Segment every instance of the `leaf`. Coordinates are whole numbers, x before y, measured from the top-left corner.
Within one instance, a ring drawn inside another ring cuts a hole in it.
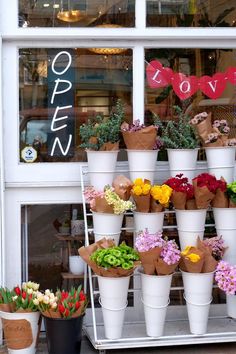
[[[220,22],[230,13],[236,8],[233,7],[228,9],[227,9],[223,11],[224,12],[220,14],[216,19],[214,24],[215,26],[219,26]],[[228,26],[230,26],[229,23]]]

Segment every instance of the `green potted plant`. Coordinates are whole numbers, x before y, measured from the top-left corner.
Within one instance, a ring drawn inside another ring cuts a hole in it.
[[[167,151],[170,169],[170,175],[173,177],[182,172],[190,181],[194,178],[195,174],[196,164],[199,144],[197,136],[194,128],[190,122],[191,118],[190,115],[183,111],[183,109],[178,106],[173,106],[175,120],[170,120],[165,126],[158,116],[155,116],[155,120],[159,127],[162,132],[160,139],[162,143],[163,147],[167,149]]]
[[[116,164],[117,157],[119,149],[120,129],[121,124],[124,119],[124,107],[122,101],[118,98],[115,109],[108,118],[98,114],[94,119],[90,119],[80,127],[80,136],[82,143],[80,147],[86,149],[87,154],[90,184],[99,190],[102,190],[105,185],[109,184],[111,185]]]

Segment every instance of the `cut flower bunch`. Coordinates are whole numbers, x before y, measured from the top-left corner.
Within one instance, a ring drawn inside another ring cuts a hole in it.
[[[218,264],[217,269],[216,267],[215,279],[217,284],[220,289],[224,291],[227,295],[236,295],[236,265],[231,265],[227,262],[222,260]]]
[[[180,260],[180,252],[176,243],[172,240],[167,240],[162,237],[162,233],[158,232],[154,234],[150,234],[147,229],[139,233],[137,237],[136,236],[135,246],[138,251],[145,274],[154,275],[163,275],[172,274],[175,270]]]

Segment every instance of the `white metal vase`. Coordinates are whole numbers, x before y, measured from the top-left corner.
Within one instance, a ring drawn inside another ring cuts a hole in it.
[[[118,245],[120,237],[121,230],[124,214],[116,214],[102,213],[94,212],[92,213],[93,217],[93,223],[95,242],[96,242],[103,238],[108,238],[113,239],[116,244],[117,245]]]
[[[213,208],[213,213],[215,222],[215,226],[216,230],[218,236],[222,236],[226,249],[224,254],[223,259],[233,265],[235,265],[236,263],[236,208]]]
[[[130,178],[133,182],[136,178],[148,179],[152,184],[154,180],[155,171],[158,154],[158,150],[127,150],[129,169]]]
[[[114,176],[116,165],[117,160],[118,150],[104,151],[98,151],[86,150],[87,154],[88,165],[89,177],[89,181],[90,185],[94,187],[97,190],[103,190],[105,185],[112,185],[113,179],[114,181]]]
[[[234,181],[235,163],[235,155],[236,147],[233,147],[226,146],[222,147],[206,147],[205,149],[208,167],[208,172],[213,175],[218,179],[222,177],[224,178],[227,183],[232,183]]]
[[[164,212],[145,213],[141,212],[133,212],[135,233],[138,233],[139,231],[143,231],[148,228],[149,233],[155,233],[159,231],[162,231],[163,227],[164,219]]]
[[[194,149],[167,149],[168,159],[169,163],[170,175],[171,177],[175,177],[178,174],[182,174],[189,179],[189,183],[192,183],[192,180],[195,176],[196,166],[197,162],[198,148]]]

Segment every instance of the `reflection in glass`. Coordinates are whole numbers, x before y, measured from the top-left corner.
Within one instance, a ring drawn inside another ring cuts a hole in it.
[[[27,162],[25,158],[21,153],[25,147],[32,146],[37,152],[36,162],[86,161],[84,151],[80,148],[79,127],[90,117],[100,114],[107,118],[115,106],[118,98],[123,101],[125,108],[127,121],[132,119],[131,97],[132,87],[132,51],[128,49],[117,55],[101,55],[93,53],[87,49],[37,49],[29,48],[19,50],[19,77],[20,89],[19,94],[20,144],[21,162]]]
[[[235,0],[160,0],[147,0],[147,19],[146,17],[147,27],[234,27],[236,24],[236,15]]]
[[[18,23],[19,27],[94,27],[105,22],[117,24],[123,27],[134,27],[135,15],[135,0],[119,0],[121,1],[113,0],[52,0],[44,1],[40,0],[36,1],[19,0],[19,6]]]

